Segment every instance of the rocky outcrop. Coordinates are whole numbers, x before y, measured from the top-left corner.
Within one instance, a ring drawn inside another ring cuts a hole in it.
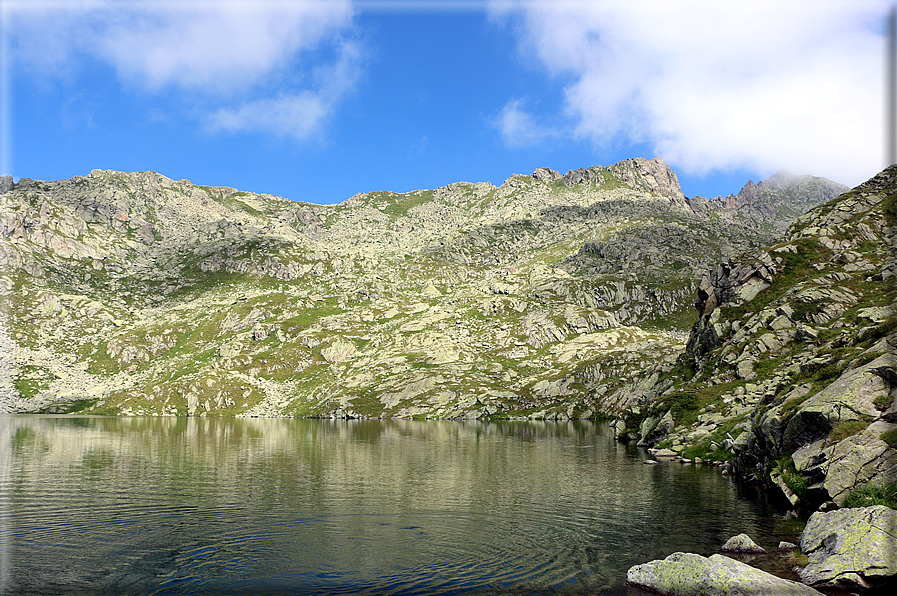
[[[13,188],[14,182],[12,176],[7,175],[5,176],[0,176],[0,194],[4,194]]]
[[[777,577],[771,574],[717,553],[706,558],[695,553],[672,553],[663,560],[656,560],[630,568],[627,574],[627,583],[632,586],[660,594],[671,596],[799,596],[819,596],[820,592],[802,584]]]
[[[686,350],[669,374],[660,376],[647,401],[629,409],[615,426],[619,436],[644,440],[641,427],[671,411],[675,427],[655,446],[672,450],[679,458],[730,465],[734,474],[763,484],[786,497],[792,506],[812,510],[825,503],[835,507],[845,504],[852,494],[890,486],[896,482],[897,430],[897,287],[891,282],[897,268],[897,167],[890,167],[866,183],[802,214],[777,243],[735,256],[709,270],[701,279],[696,304],[698,319],[689,336]]]
[[[554,181],[563,179],[563,176],[558,172],[549,168],[543,167],[541,168],[537,168],[532,175],[532,177],[538,180],[545,181]]]
[[[779,171],[773,176],[756,184],[749,180],[737,195],[707,199],[699,197],[689,200],[689,204],[696,212],[715,217],[731,222],[761,228],[777,234],[784,232],[788,228],[787,220],[799,216],[818,204],[828,201],[849,190],[846,186],[821,178],[810,176],[796,176],[784,171]]]
[[[897,353],[885,352],[867,364],[845,371],[833,382],[804,402],[799,411],[789,422],[789,426],[798,427],[791,434],[798,435],[802,427],[812,425],[809,421],[804,424],[803,419],[814,420],[824,419],[831,428],[839,422],[877,419],[883,415],[878,405],[886,399],[890,404],[892,391],[896,388],[881,371],[897,371]],[[810,441],[794,439],[789,446],[800,446]]]
[[[691,211],[691,208],[682,192],[675,172],[671,169],[659,158],[648,160],[644,158],[634,158],[617,163],[611,169],[620,176],[623,182],[632,185],[641,185],[654,194],[665,197],[674,205],[684,210]]]
[[[873,507],[848,509],[826,512],[816,512],[809,519],[801,537],[800,547],[810,563],[798,571],[802,581],[813,586],[856,590],[897,584],[897,518],[897,511],[880,505]]]
[[[719,264],[703,275],[699,286],[695,305],[699,314],[699,319],[691,332],[687,346],[687,352],[698,358],[722,344],[721,329],[717,324],[719,320],[719,313],[714,314],[719,306],[740,306],[756,297],[760,292],[770,286],[782,261],[781,257],[775,259],[765,250],[756,250],[726,264]]]
[[[636,442],[638,447],[651,447],[657,444],[667,437],[674,428],[674,421],[670,411],[658,417],[647,417],[641,424],[635,437]]]
[[[832,501],[841,506],[852,492],[861,488],[878,487],[897,482],[897,451],[881,438],[883,433],[897,429],[897,424],[878,422],[870,425],[859,433],[837,442],[829,442],[823,438],[803,446],[794,452],[791,457],[797,472],[807,480],[810,493],[815,501]]]
[[[668,453],[673,461],[712,462],[782,494],[793,506],[813,510],[824,503],[828,510],[867,499],[869,494],[889,494],[897,484],[897,426],[894,413],[897,396],[897,289],[890,281],[897,271],[897,167],[891,167],[868,182],[802,214],[777,244],[740,254],[710,269],[701,280],[695,305],[699,319],[691,331],[686,350],[670,373],[660,377],[644,402],[630,408],[613,425],[616,436],[649,445],[651,429],[663,415],[672,413],[673,427],[651,454]],[[800,544],[810,563],[799,571],[802,581],[816,586],[860,590],[894,581],[895,510],[879,507],[813,513]],[[733,562],[679,553],[629,570],[629,584],[664,594],[788,593],[788,589],[807,590],[801,586],[759,587],[732,583],[727,575]],[[776,210],[764,204],[760,185],[749,184],[729,207],[744,208],[757,223]],[[727,543],[726,549],[758,548],[744,534]],[[755,570],[748,567],[735,573],[747,579]],[[803,555],[791,555],[796,563]]]

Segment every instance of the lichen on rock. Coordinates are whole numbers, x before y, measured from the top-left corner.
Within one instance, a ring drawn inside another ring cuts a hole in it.
[[[707,558],[697,554],[677,552],[661,560],[656,560],[629,568],[627,575],[627,584],[667,596],[820,596],[818,591],[802,584],[777,577],[771,574],[717,553]]]
[[[878,504],[873,507],[844,509],[826,512],[816,512],[809,519],[802,535],[800,544],[801,550],[809,559],[809,564],[798,572],[802,581],[813,586],[847,589],[867,589],[897,579],[897,511]]]

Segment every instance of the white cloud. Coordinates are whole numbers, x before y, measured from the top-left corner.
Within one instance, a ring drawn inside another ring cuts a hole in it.
[[[535,145],[550,136],[550,131],[538,124],[530,113],[522,109],[523,99],[511,99],[502,109],[494,121],[494,126],[499,130],[506,145],[513,148],[521,148]]]
[[[263,99],[252,102],[235,109],[221,109],[209,118],[209,129],[232,132],[255,130],[282,136],[289,136],[299,139],[306,139],[318,130],[329,111],[329,107],[323,102],[321,96],[308,92],[302,92],[298,94],[272,99]]]
[[[85,64],[98,62],[112,67],[126,87],[152,93],[174,89],[187,104],[225,104],[204,119],[207,126],[219,130],[259,130],[304,140],[319,130],[340,99],[352,88],[359,72],[360,50],[356,43],[345,38],[353,26],[354,10],[350,0],[3,0],[4,23],[16,68],[46,77],[76,78]],[[232,104],[236,96],[258,98],[235,108]]]
[[[491,4],[493,16],[514,21],[523,51],[535,56],[548,73],[570,80],[564,89],[566,113],[576,123],[572,133],[601,145],[647,142],[672,165],[697,174],[711,170],[744,167],[770,172],[778,168],[827,176],[852,185],[880,170],[883,154],[883,24],[890,5],[883,0],[770,2],[671,1],[581,2],[557,0],[553,2],[502,1]]]
[[[354,43],[343,43],[340,50],[340,57],[336,64],[316,69],[313,78],[314,88],[296,93],[281,95],[275,98],[265,98],[245,103],[238,108],[222,108],[208,118],[206,123],[208,130],[233,132],[246,131],[259,131],[283,137],[291,137],[297,140],[305,140],[319,132],[341,98],[352,89],[358,76],[360,51]]]
[[[113,65],[121,78],[141,87],[154,90],[170,85],[186,89],[219,92],[232,90],[259,82],[276,70],[285,67],[299,52],[310,50],[351,25],[353,10],[350,0],[111,0],[21,1],[13,0],[6,10],[13,26],[9,30],[17,62],[42,69],[71,69],[85,55]]]

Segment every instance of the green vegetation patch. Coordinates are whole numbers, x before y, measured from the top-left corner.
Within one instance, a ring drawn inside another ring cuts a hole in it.
[[[673,394],[664,398],[661,405],[657,404],[660,409],[668,408],[672,413],[674,420],[679,424],[686,425],[693,424],[697,418],[697,412],[700,406],[700,401],[698,395],[693,391],[681,391]]]
[[[679,356],[672,369],[661,378],[662,381],[670,379],[676,382],[688,382],[695,378],[696,370],[695,363],[689,354],[683,354]]]
[[[791,551],[783,555],[783,560],[789,568],[800,567],[805,567],[810,564],[807,556],[799,551]]]
[[[197,188],[205,191],[209,196],[213,200],[222,205],[237,211],[243,211],[255,216],[263,215],[261,212],[244,202],[241,198],[250,196],[250,193],[239,191],[229,194],[223,197],[218,197],[218,193],[217,189],[211,187],[198,185]]]
[[[893,448],[897,448],[897,429],[896,429],[881,433],[880,438]]]
[[[829,435],[829,439],[836,442],[857,434],[868,427],[868,422],[860,420],[843,420],[836,423]]]
[[[26,399],[32,398],[40,392],[48,389],[50,384],[55,377],[48,369],[31,365],[25,365],[19,378],[15,379],[14,385],[21,398]]]
[[[651,329],[679,331],[688,331],[694,326],[698,319],[698,313],[689,303],[681,308],[668,313],[661,313],[657,311],[643,320],[639,325],[645,329]]]
[[[824,300],[809,300],[805,301],[801,300],[795,300],[790,303],[793,311],[792,319],[807,323],[812,323],[810,316],[818,313],[822,311],[826,303]]]
[[[722,422],[713,432],[709,437],[706,437],[694,445],[689,446],[682,450],[681,456],[687,459],[699,458],[706,461],[715,462],[731,462],[734,458],[735,454],[722,448],[722,442],[727,439],[729,434],[733,432],[739,421],[735,419],[729,419]]]
[[[83,399],[77,400],[56,408],[58,412],[61,408],[62,413],[72,414],[90,411],[99,400],[95,398],[90,399]]]
[[[78,353],[89,362],[87,372],[95,375],[114,374],[120,370],[121,366],[117,360],[108,354],[108,342],[103,341],[97,344],[83,344]]]
[[[29,399],[33,397],[43,389],[48,388],[41,385],[39,381],[32,379],[16,379],[14,383],[15,387],[21,398],[25,399]]]
[[[630,411],[624,416],[625,427],[624,432],[627,434],[638,431],[642,423],[649,415],[647,409],[637,411]]]
[[[375,204],[383,200],[388,204],[381,210],[393,220],[399,217],[407,215],[408,211],[414,207],[428,203],[433,201],[433,190],[423,190],[404,194],[397,194],[389,192],[377,192],[369,194],[369,198]]]
[[[781,477],[790,490],[796,495],[801,498],[805,496],[809,483],[797,470],[790,454],[778,460],[775,470]]]
[[[882,486],[865,486],[852,491],[844,501],[843,507],[848,508],[871,507],[869,506],[883,505],[893,509],[897,509],[897,483],[892,483]]]
[[[892,316],[884,321],[876,325],[864,333],[862,337],[863,341],[863,345],[869,345],[882,338],[888,336],[897,331],[897,316]]]
[[[684,448],[680,455],[687,459],[692,459],[699,458],[704,461],[711,462],[730,462],[734,457],[733,453],[714,446],[714,442],[710,440],[705,440],[695,445]]]

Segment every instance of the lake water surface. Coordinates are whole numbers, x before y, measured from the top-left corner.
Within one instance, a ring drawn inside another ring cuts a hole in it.
[[[628,567],[681,550],[710,554],[733,534],[745,532],[769,550],[781,540],[795,540],[797,528],[780,509],[711,468],[671,463],[649,466],[644,451],[615,442],[605,426],[589,422],[454,422],[0,416],[0,594],[642,594],[623,585]]]

